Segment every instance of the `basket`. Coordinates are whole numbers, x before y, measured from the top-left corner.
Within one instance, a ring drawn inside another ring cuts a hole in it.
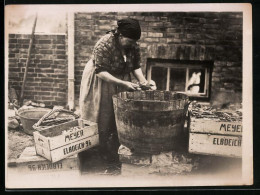
[[[71,111],[63,109],[56,109],[52,110],[43,116],[38,122],[33,125],[33,128],[38,131],[40,131],[51,127],[65,123],[71,121],[75,120],[79,118],[79,116]]]

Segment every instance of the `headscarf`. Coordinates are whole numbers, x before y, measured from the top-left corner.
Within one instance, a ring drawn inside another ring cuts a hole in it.
[[[122,19],[117,22],[118,27],[118,31],[125,37],[136,40],[140,39],[141,35],[141,29],[138,20],[133,19],[129,18],[125,19]]]

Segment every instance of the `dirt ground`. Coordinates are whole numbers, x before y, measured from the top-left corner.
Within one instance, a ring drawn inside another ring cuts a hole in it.
[[[22,153],[25,148],[30,146],[34,146],[33,136],[28,135],[22,131],[20,130],[8,130],[8,160],[15,159],[17,159],[21,153]]]

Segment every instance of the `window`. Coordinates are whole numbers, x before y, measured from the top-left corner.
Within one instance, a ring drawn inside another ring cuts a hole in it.
[[[157,90],[163,90],[180,92],[184,92],[192,97],[205,98],[209,98],[210,90],[210,84],[212,67],[213,63],[208,61],[200,62],[202,61],[180,61],[170,60],[152,59],[148,59],[147,64],[147,80],[151,79],[155,81],[157,86]]]

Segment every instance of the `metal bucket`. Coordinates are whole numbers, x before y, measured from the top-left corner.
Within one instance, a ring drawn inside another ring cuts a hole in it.
[[[28,135],[33,135],[33,133],[35,130],[32,126],[36,123],[47,113],[51,111],[51,109],[45,108],[29,108],[27,109],[22,109],[17,111],[17,115],[19,116],[25,133],[30,134]]]
[[[187,95],[181,93],[177,93],[169,91],[137,91],[133,92],[122,92],[113,96],[113,102],[116,122],[119,140],[119,142],[129,148],[134,152],[154,154],[164,151],[170,151],[175,149],[180,142],[181,137],[184,132],[184,126],[186,114],[188,108],[189,100]]]

